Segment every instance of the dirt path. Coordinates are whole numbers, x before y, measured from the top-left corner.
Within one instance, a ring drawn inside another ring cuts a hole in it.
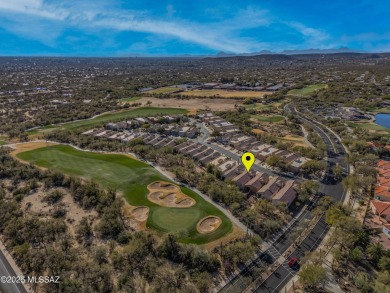
[[[307,130],[304,128],[305,127],[301,125],[302,131],[304,135],[304,140],[306,144],[310,147],[315,149],[315,148],[310,142],[308,139],[308,134]]]

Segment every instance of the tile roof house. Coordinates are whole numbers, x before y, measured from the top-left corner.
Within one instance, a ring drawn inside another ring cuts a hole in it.
[[[370,206],[373,213],[388,222],[390,222],[390,202],[384,202],[376,200],[371,200],[370,202]]]
[[[231,179],[237,176],[242,173],[245,169],[242,165],[236,165],[236,166],[228,170],[223,173],[223,177],[226,179]]]
[[[292,202],[296,199],[297,195],[296,191],[297,183],[293,180],[289,180],[285,181],[284,185],[272,198],[272,203],[283,203],[287,205],[288,206],[290,206]]]
[[[380,200],[385,201],[389,201],[390,203],[390,161],[380,160],[377,163],[377,172],[378,170],[377,182],[375,186],[374,193],[374,198]]]
[[[218,168],[221,172],[223,174],[237,165],[237,162],[232,160],[229,160],[227,161],[222,164],[218,166]]]
[[[249,181],[254,177],[255,177],[255,173],[253,172],[247,172],[246,170],[244,171],[232,179],[233,183],[234,181],[238,187],[243,191],[249,191],[249,187],[248,189],[245,184]]]
[[[270,200],[272,200],[272,198],[276,192],[278,192],[283,186],[283,182],[279,177],[275,176],[270,176],[268,182],[258,190],[258,195],[259,195],[263,198]]]
[[[310,159],[303,157],[299,157],[290,162],[289,166],[288,164],[288,169],[293,172],[299,172],[299,171],[304,164],[305,163],[310,160]]]
[[[262,186],[268,182],[269,176],[267,173],[259,172],[257,172],[255,176],[249,181],[244,185],[251,191],[251,192],[256,193],[259,191]]]
[[[214,152],[210,155],[204,158],[199,160],[201,164],[203,164],[205,166],[211,162],[212,161],[221,156],[221,153],[214,151],[216,152]]]
[[[265,148],[254,155],[259,159],[259,160],[264,161],[269,157],[274,154],[278,151],[279,151],[278,149],[271,146],[266,148]]]
[[[197,154],[193,156],[193,159],[201,161],[203,159],[207,157],[213,153],[214,151],[213,149],[209,148],[206,149],[206,150]]]

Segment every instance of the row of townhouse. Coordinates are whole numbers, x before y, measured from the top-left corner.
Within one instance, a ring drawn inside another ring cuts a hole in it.
[[[233,181],[243,192],[248,194],[249,197],[253,197],[253,199],[262,198],[269,200],[274,204],[283,203],[289,206],[297,197],[296,189],[298,185],[295,180],[285,180],[277,176],[270,176],[266,173],[258,172],[247,172],[241,164],[233,160],[212,149],[197,142],[187,141],[174,147],[177,152],[190,156],[201,164],[205,166],[209,164],[216,166],[221,173],[222,179]]]
[[[274,155],[280,157],[288,167],[289,171],[296,173],[300,171],[301,168],[309,159],[298,154],[276,148],[269,144],[263,143],[251,136],[249,136],[237,131],[230,131],[235,125],[211,113],[205,113],[198,116],[205,124],[222,134],[218,139],[222,144],[228,145],[242,152],[250,151],[254,154],[256,158],[263,162],[268,158]]]
[[[194,138],[199,134],[199,130],[198,128],[191,125],[168,124],[167,124],[153,124],[148,130],[149,133],[157,133],[167,135],[178,136],[183,137]]]
[[[179,119],[184,119],[183,116],[159,116],[157,117],[139,117],[125,121],[118,122],[114,123],[115,122],[108,123],[106,124],[106,128],[110,130],[122,131],[127,130],[131,130],[139,127],[147,123],[150,124],[172,123],[178,120]]]
[[[82,134],[127,142],[140,137],[146,144],[158,147],[168,146],[173,147],[175,151],[190,157],[204,166],[211,165],[215,166],[220,171],[221,179],[233,181],[243,192],[247,194],[250,199],[255,200],[258,198],[263,198],[269,200],[274,204],[283,203],[289,206],[295,200],[297,195],[296,190],[298,183],[294,180],[285,180],[277,176],[270,176],[266,173],[258,172],[247,172],[241,164],[232,160],[218,152],[205,145],[189,140],[181,143],[177,137],[167,136],[153,133],[121,131],[115,131],[103,129],[92,129]]]
[[[378,216],[378,218],[383,224],[382,228],[382,232],[390,239],[390,161],[380,160],[377,163],[377,180],[374,191],[374,198],[376,199],[370,201],[370,206],[373,213]]]
[[[208,113],[201,114],[198,116],[201,120],[204,123],[208,126],[214,131],[218,132],[220,135],[224,135],[232,133],[239,132],[240,131],[238,127],[232,123],[225,120],[218,116],[216,116],[212,113],[208,112]]]
[[[116,131],[105,129],[91,129],[81,134],[86,135],[102,138],[118,140],[124,142],[128,142],[134,139],[142,137],[146,133],[138,132],[120,131]]]
[[[199,133],[199,129],[193,125],[186,123],[182,121],[188,121],[188,118],[184,116],[170,117],[172,116],[162,116],[160,117],[152,117],[144,118],[140,117],[130,120],[121,122],[113,123],[107,123],[105,127],[107,130],[120,131],[132,131],[139,128],[146,123],[149,124],[146,132],[153,133],[157,133],[167,135],[178,136],[182,137],[195,138]]]

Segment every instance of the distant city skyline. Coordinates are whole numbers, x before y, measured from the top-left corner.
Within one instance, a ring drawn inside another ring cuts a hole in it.
[[[0,0],[0,55],[55,56],[111,56],[115,57],[139,55],[144,56],[211,55],[223,52],[236,54],[258,52],[265,50],[275,52],[286,50],[319,49],[334,49],[344,47],[357,51],[376,52],[390,52],[390,3],[385,1],[380,2],[343,0],[339,1],[320,1],[298,0],[292,2],[287,0],[243,1],[222,0],[206,1],[167,1],[137,0],[129,1],[109,0],[69,1],[21,0]]]

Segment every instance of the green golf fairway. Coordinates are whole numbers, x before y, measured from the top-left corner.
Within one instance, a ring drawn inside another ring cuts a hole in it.
[[[95,180],[103,186],[115,189],[122,192],[124,197],[131,205],[138,206],[148,206],[150,210],[147,226],[161,232],[171,232],[182,230],[187,232],[185,237],[181,239],[182,242],[189,243],[203,244],[220,238],[228,233],[232,230],[232,223],[218,208],[207,202],[200,196],[187,188],[181,188],[182,192],[195,199],[196,203],[194,206],[187,208],[173,208],[163,207],[153,203],[147,199],[148,190],[147,185],[157,180],[167,181],[171,181],[147,164],[130,158],[124,155],[104,154],[79,151],[69,146],[61,145],[45,147],[21,153],[16,156],[22,160],[31,162],[42,167],[60,170],[69,175],[82,177]],[[214,215],[222,218],[222,224],[216,231],[206,234],[197,233],[196,226],[199,220],[209,215]]]
[[[168,115],[185,114],[188,112],[184,109],[172,108],[162,108],[142,107],[144,108],[139,108],[121,111],[103,114],[99,116],[92,119],[87,119],[56,125],[51,125],[45,126],[41,128],[28,131],[29,134],[42,133],[48,133],[60,130],[69,130],[84,129],[93,128],[98,126],[104,123],[123,120],[132,118],[163,115]]]

